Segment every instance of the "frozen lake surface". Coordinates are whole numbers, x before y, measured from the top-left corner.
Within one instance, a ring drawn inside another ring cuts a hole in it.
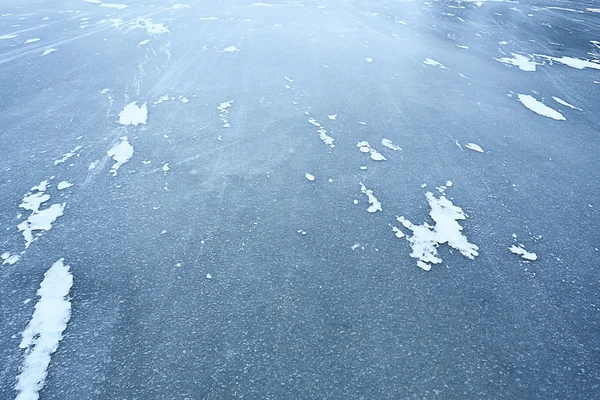
[[[45,399],[594,399],[600,391],[600,10],[595,1],[540,1],[246,0],[219,1],[179,0],[3,0],[0,4],[0,255],[0,399]]]

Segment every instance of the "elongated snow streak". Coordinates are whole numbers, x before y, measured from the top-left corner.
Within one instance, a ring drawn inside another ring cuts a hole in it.
[[[435,224],[431,225],[426,222],[421,225],[416,225],[411,222],[402,216],[396,218],[406,228],[413,232],[413,236],[405,236],[411,245],[412,251],[410,256],[417,259],[417,266],[426,271],[431,269],[432,264],[437,264],[443,261],[438,255],[437,250],[440,244],[446,243],[451,247],[460,251],[462,255],[470,259],[474,259],[478,254],[478,246],[470,242],[462,232],[463,228],[457,221],[466,219],[466,215],[460,207],[456,206],[444,196],[437,198],[431,192],[427,192],[426,196],[431,208],[430,215]],[[400,237],[397,233],[396,236]]]
[[[518,94],[517,96],[519,101],[527,108],[537,114],[543,116],[559,121],[567,120],[562,114],[534,98],[533,96],[524,94]]]
[[[319,133],[319,136],[323,143],[331,148],[335,147],[334,141],[335,142],[334,138],[328,135],[328,131],[317,121],[313,118],[311,118],[313,117],[309,118],[308,123],[318,128],[316,133]]]
[[[382,211],[382,205],[374,195],[372,190],[366,188],[364,184],[360,181],[361,190],[367,197],[370,205],[367,209],[368,213],[373,213],[377,211]]]
[[[25,357],[18,376],[15,388],[18,392],[16,400],[38,400],[39,392],[44,386],[52,354],[56,351],[62,338],[71,314],[71,305],[68,295],[73,283],[73,278],[68,266],[63,264],[63,258],[54,263],[46,273],[37,293],[40,298],[37,303],[31,320],[22,335],[22,340],[19,347],[25,349]]]

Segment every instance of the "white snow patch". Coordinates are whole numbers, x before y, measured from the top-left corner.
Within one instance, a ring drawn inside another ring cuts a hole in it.
[[[496,58],[497,61],[507,64],[511,65],[518,66],[520,70],[531,72],[536,71],[536,65],[540,65],[529,58],[520,54],[515,53],[511,53],[512,58],[505,57],[501,58]]]
[[[334,115],[328,115],[328,119],[332,120],[336,120],[337,114],[332,114]]]
[[[59,190],[63,190],[68,188],[74,185],[73,183],[66,181],[62,181],[57,184],[57,189]]]
[[[513,246],[509,247],[509,251],[515,254],[519,255],[524,259],[529,261],[533,261],[537,260],[537,256],[535,253],[526,251],[523,247],[519,246],[511,245]]]
[[[469,149],[477,152],[484,153],[484,150],[478,145],[474,143],[467,143],[466,142],[465,147]]]
[[[3,261],[2,264],[5,265],[5,264],[12,265],[19,261],[20,257],[20,255],[16,254],[12,254],[8,252],[4,252],[1,257]]]
[[[170,170],[169,165],[168,163],[165,163],[162,168],[162,171],[165,172],[169,171]]]
[[[143,46],[148,44],[150,40],[148,39],[147,39],[140,41],[138,44],[138,46]]]
[[[386,161],[387,159],[380,153],[376,150],[372,148],[368,141],[363,141],[359,142],[356,145],[362,153],[370,153],[370,158],[375,161]]]
[[[150,18],[137,18],[133,23],[130,29],[145,29],[149,35],[156,35],[165,34],[170,32],[167,26],[161,23],[156,23]]]
[[[457,47],[463,49],[467,49],[471,48],[469,46],[456,44]]]
[[[217,107],[217,110],[219,110],[219,114],[223,122],[223,127],[226,128],[230,127],[230,124],[228,120],[228,116],[229,112],[228,109],[232,106],[233,102],[233,100],[228,101],[220,103]]]
[[[99,91],[100,94],[104,94],[108,93],[109,89],[107,88],[103,89]]]
[[[123,109],[119,114],[119,118],[118,123],[124,125],[132,125],[136,126],[140,124],[146,124],[148,115],[147,103],[143,103],[142,106],[137,106],[137,100],[126,105]]]
[[[525,107],[538,114],[555,120],[567,120],[562,114],[555,110],[547,106],[530,95],[518,94],[518,99]]]
[[[373,59],[371,58],[365,58],[365,61],[368,63],[372,63]]]
[[[32,39],[28,39],[23,43],[26,44],[32,43],[42,40],[39,38],[30,38]]]
[[[94,161],[90,163],[88,167],[88,171],[90,171],[96,168],[96,167],[98,163],[98,161]]]
[[[130,143],[128,142],[128,138],[125,136],[120,138],[121,140],[120,142],[107,151],[107,155],[112,158],[115,162],[111,168],[110,173],[115,177],[119,168],[133,156],[134,150]]]
[[[40,298],[36,304],[32,318],[22,335],[22,340],[19,347],[25,350],[25,357],[18,376],[15,388],[18,392],[16,400],[38,400],[39,392],[44,386],[52,354],[57,350],[71,315],[71,304],[68,295],[73,283],[73,277],[70,271],[70,266],[64,265],[62,257],[51,266],[45,274],[37,293]]]
[[[386,147],[392,150],[397,151],[402,150],[402,148],[401,147],[394,144],[393,143],[390,139],[383,138],[381,141],[381,144]]]
[[[160,104],[163,102],[168,101],[170,98],[168,94],[166,94],[158,98],[158,100],[154,102],[155,105]]]
[[[233,45],[234,46],[229,46],[222,49],[222,52],[231,53],[239,52],[240,50],[240,49]]]
[[[467,216],[460,207],[456,206],[444,196],[437,198],[431,192],[427,192],[426,197],[432,210],[428,213],[436,224],[431,225],[426,222],[421,225],[415,225],[411,222],[402,216],[396,218],[406,228],[412,231],[414,235],[406,237],[410,244],[412,249],[410,256],[417,259],[417,266],[426,271],[431,269],[432,264],[437,264],[443,262],[436,252],[440,244],[446,243],[451,247],[460,251],[462,255],[470,259],[474,259],[478,254],[478,246],[469,242],[462,232],[463,228],[457,221],[465,219]]]
[[[34,240],[34,231],[47,231],[51,229],[53,224],[59,216],[62,216],[66,203],[60,204],[54,204],[45,209],[40,209],[43,203],[47,202],[51,197],[45,193],[48,186],[48,181],[44,180],[38,185],[31,188],[30,192],[24,196],[19,207],[32,212],[28,218],[17,226],[18,230],[23,232],[25,243],[27,249]]]
[[[69,159],[70,158],[76,155],[77,151],[81,149],[83,147],[81,146],[76,146],[74,149],[69,152],[65,154],[60,158],[54,161],[54,165],[56,166],[57,165],[63,163]]]
[[[570,108],[579,110],[581,109],[555,96],[552,96],[553,100],[562,105]]]
[[[120,10],[127,8],[128,8],[128,5],[124,4],[110,3],[104,3],[102,2],[98,5],[101,7],[110,8]]]
[[[438,67],[442,69],[449,69],[439,62],[430,58],[426,58],[423,62],[424,65],[430,66],[434,66]]]
[[[600,70],[600,63],[596,63],[591,61],[570,57],[565,56],[561,57],[555,57],[543,55],[537,55],[540,57],[556,62],[566,65],[570,67],[582,70],[583,69],[588,68]]]
[[[309,124],[310,124],[318,128],[316,133],[319,133],[319,136],[323,143],[327,145],[331,148],[335,148],[334,139],[326,133],[328,133],[328,132],[320,123],[313,118],[312,117],[308,120]]]
[[[315,176],[309,173],[305,173],[305,175],[306,179],[310,181],[314,181],[315,180]]]
[[[13,38],[17,37],[17,35],[15,34],[7,34],[3,35],[0,35],[0,40],[12,39]]]
[[[58,51],[58,49],[54,48],[51,48],[44,50],[41,56],[45,56],[54,52]]]
[[[377,211],[382,211],[382,205],[374,195],[372,190],[366,188],[364,184],[360,181],[361,191],[361,192],[367,195],[369,204],[371,205],[367,208],[368,213],[373,213]]]

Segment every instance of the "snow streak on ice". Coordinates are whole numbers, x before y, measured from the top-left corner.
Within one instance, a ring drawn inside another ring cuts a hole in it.
[[[50,269],[45,273],[44,278],[37,293],[40,298],[37,303],[31,320],[22,335],[22,340],[19,347],[25,350],[25,357],[18,376],[15,388],[18,392],[16,400],[38,400],[39,392],[44,386],[52,354],[57,350],[71,315],[71,305],[68,295],[73,283],[73,278],[68,266],[63,264],[63,258],[52,264]]]
[[[328,135],[328,131],[317,121],[313,118],[309,118],[308,123],[318,128],[317,131],[319,134],[320,139],[327,145],[332,148],[335,147],[334,140],[331,136]]]
[[[19,207],[31,211],[30,216],[24,221],[17,225],[18,230],[23,232],[26,249],[30,246],[34,239],[34,231],[49,231],[58,217],[62,216],[66,203],[58,204],[54,204],[44,210],[39,208],[50,199],[49,195],[45,193],[48,185],[48,181],[43,181],[37,186],[32,187],[30,192],[24,197]],[[41,232],[37,236],[39,236]]]
[[[427,192],[426,196],[431,208],[430,215],[435,224],[431,225],[426,222],[421,225],[416,225],[411,222],[402,216],[396,218],[406,228],[412,231],[414,235],[405,237],[410,243],[412,250],[410,256],[417,259],[417,266],[426,271],[431,269],[432,264],[437,264],[443,262],[436,252],[440,244],[446,243],[453,248],[459,250],[463,256],[473,260],[478,254],[478,246],[469,242],[462,232],[463,228],[457,221],[464,220],[467,216],[460,207],[456,206],[444,196],[437,198],[431,192]],[[397,232],[396,236],[400,237]]]
[[[537,256],[535,253],[526,251],[524,248],[520,246],[512,245],[513,246],[509,247],[509,251],[515,254],[519,255],[524,259],[529,261],[533,261],[537,260]]]
[[[358,147],[361,152],[370,154],[370,158],[375,161],[386,161],[387,159],[380,153],[377,150],[373,149],[367,141],[360,141],[362,142],[358,142],[356,146]]]
[[[119,114],[119,119],[118,123],[124,125],[133,125],[146,124],[148,116],[147,102],[141,106],[137,106],[137,100],[126,105],[123,109]]]
[[[107,151],[107,156],[112,157],[115,162],[112,167],[110,171],[113,176],[116,176],[119,168],[133,156],[134,150],[130,143],[128,142],[128,138],[125,136],[121,138],[121,142],[120,142]]]
[[[377,211],[382,211],[382,205],[374,195],[372,190],[366,188],[364,184],[360,181],[361,190],[368,198],[368,203],[369,201],[370,205],[367,210],[369,213],[373,213]]]
[[[540,115],[556,120],[567,120],[562,114],[555,110],[547,106],[530,95],[518,94],[518,100],[526,107],[532,111]]]

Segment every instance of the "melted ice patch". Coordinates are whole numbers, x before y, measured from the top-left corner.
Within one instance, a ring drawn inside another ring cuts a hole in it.
[[[537,114],[556,120],[567,120],[562,114],[555,110],[547,106],[530,95],[518,94],[518,100],[527,108]]]
[[[226,128],[230,127],[230,124],[228,120],[229,109],[233,104],[233,100],[228,101],[220,103],[217,107],[217,110],[219,110],[219,114],[223,122],[223,127]]]
[[[437,249],[440,245],[446,243],[451,247],[460,251],[462,255],[470,259],[474,259],[478,254],[478,246],[470,242],[462,232],[463,228],[457,221],[464,220],[467,216],[460,207],[456,206],[444,196],[437,198],[431,192],[427,192],[426,197],[431,208],[429,215],[436,224],[431,225],[426,222],[421,225],[416,225],[411,222],[402,216],[397,217],[397,220],[407,229],[411,230],[414,235],[405,237],[410,243],[412,250],[410,256],[417,259],[417,266],[426,271],[431,269],[432,264],[442,263],[442,259],[438,256]]]
[[[107,151],[107,155],[112,158],[115,162],[111,168],[110,173],[116,177],[118,169],[132,157],[134,152],[133,146],[128,142],[128,138],[125,136],[122,137],[120,142]]]
[[[370,205],[367,209],[368,213],[373,213],[377,211],[382,211],[382,205],[374,195],[372,190],[366,188],[364,184],[360,181],[361,191],[361,192],[367,196]]]
[[[384,139],[381,140],[381,143],[383,146],[395,151],[401,151],[402,149],[401,147],[396,145],[389,139],[384,138]]]
[[[39,299],[35,306],[33,315],[22,335],[22,339],[19,347],[25,350],[25,357],[18,376],[15,388],[18,392],[16,400],[34,400],[40,398],[38,393],[44,386],[48,367],[53,353],[57,350],[71,315],[71,304],[68,296],[73,283],[73,278],[68,266],[63,264],[63,258],[52,265],[48,271],[44,274],[44,278],[37,292]]]
[[[370,158],[375,161],[386,161],[387,159],[380,153],[377,150],[373,149],[367,141],[360,141],[362,142],[358,142],[356,146],[358,147],[361,152],[370,154]]]
[[[497,61],[507,64],[511,65],[518,66],[520,70],[531,72],[536,71],[536,65],[540,65],[529,58],[520,54],[515,53],[511,53],[512,58],[505,57],[501,58],[496,58]]]
[[[38,185],[31,188],[30,192],[24,196],[19,207],[32,212],[26,220],[21,222],[17,227],[20,232],[22,232],[25,240],[25,247],[28,248],[35,239],[45,231],[52,229],[52,225],[58,217],[62,216],[66,203],[60,204],[54,204],[44,210],[40,207],[50,199],[49,195],[45,193],[48,186],[48,181],[44,180]],[[34,236],[34,231],[42,231],[40,232]]]
[[[67,153],[62,156],[61,158],[54,160],[54,164],[55,166],[57,165],[65,162],[70,158],[76,155],[77,151],[78,151],[83,147],[81,146],[76,146],[74,149]]]
[[[513,245],[509,247],[509,251],[515,254],[519,255],[524,259],[529,261],[533,261],[537,260],[537,256],[535,253],[526,251],[523,247],[514,245]]]
[[[433,66],[438,67],[442,69],[449,69],[439,62],[430,58],[426,58],[423,62],[423,64],[429,66]]]
[[[146,124],[148,115],[147,103],[142,104],[142,106],[137,106],[137,100],[126,105],[123,109],[119,114],[119,118],[118,123],[124,125],[133,125]]]
[[[480,153],[484,153],[484,150],[478,145],[474,143],[467,143],[466,145],[465,143],[465,147],[469,149]]]

